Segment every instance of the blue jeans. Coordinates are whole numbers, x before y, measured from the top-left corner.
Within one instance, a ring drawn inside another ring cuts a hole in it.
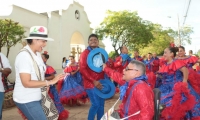
[[[0,120],[2,120],[2,109],[4,98],[4,92],[0,92]]]
[[[91,105],[88,116],[88,120],[94,120],[96,113],[97,115],[97,120],[100,120],[101,118],[104,114],[104,106],[105,100],[102,98],[101,98],[94,93],[94,89],[86,89],[86,91],[88,95],[91,102]]]
[[[29,120],[47,120],[46,116],[43,110],[41,105],[41,101],[32,101],[34,102],[24,103],[19,103],[15,102],[16,106],[18,107],[27,118]]]

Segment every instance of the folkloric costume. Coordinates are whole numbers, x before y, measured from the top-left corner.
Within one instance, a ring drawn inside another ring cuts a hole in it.
[[[114,80],[121,85],[122,85],[120,88],[120,99],[122,100],[122,104],[121,102],[118,112],[119,113],[121,118],[123,118],[131,115],[139,111],[141,112],[139,114],[128,118],[128,120],[152,120],[154,115],[154,101],[153,92],[149,85],[147,83],[147,76],[145,75],[143,75],[139,77],[133,79],[128,82],[126,82],[123,80],[122,79],[122,74],[113,70],[108,67],[105,67],[104,70],[105,73]]]
[[[175,46],[174,42],[170,42],[170,47],[175,47]]]
[[[189,56],[188,58],[182,59],[180,60],[184,60],[184,61],[187,66],[185,67],[189,68],[193,68],[191,67],[196,63],[197,63],[199,58],[195,56]]]
[[[187,83],[183,82],[183,75],[180,69],[186,65],[180,60],[174,60],[172,63],[168,64],[167,63],[163,64],[159,71],[158,72],[157,83],[157,87],[160,89],[161,93],[161,104],[165,104],[166,106],[166,108],[162,111],[161,116],[165,119],[179,120],[182,119],[200,119],[200,110],[199,112],[200,104],[200,100],[199,102],[200,97],[194,90],[191,86],[191,85],[188,81]]]
[[[115,60],[113,69],[114,69],[120,73],[122,74],[124,69],[125,69],[131,60],[130,56],[127,54],[125,54],[121,53],[120,56],[118,56]],[[120,92],[119,91],[118,87],[117,89],[116,87],[116,93]],[[114,81],[115,86],[117,86],[117,83]]]
[[[120,73],[123,73],[123,69],[125,69],[131,60],[130,56],[127,54],[120,54],[120,56],[118,56],[115,60],[114,65],[114,69]]]
[[[96,72],[89,68],[88,63],[87,65],[87,60],[89,53],[93,51],[93,49],[92,48],[88,46],[87,49],[86,49],[81,53],[80,58],[80,70],[83,80],[83,84],[86,91],[91,102],[91,106],[89,112],[88,118],[89,120],[93,120],[96,114],[97,114],[97,120],[100,120],[104,113],[104,108],[105,100],[94,93],[94,86],[93,82],[96,81],[101,80],[99,79],[104,79],[104,72],[99,72],[101,73]],[[95,49],[97,49],[96,47]]]
[[[69,112],[66,110],[64,108],[60,101],[60,99],[57,91],[55,85],[52,85],[52,87],[51,85],[48,93],[53,100],[56,107],[59,113],[59,116],[58,120],[60,120],[67,119],[68,117]],[[56,71],[53,69],[54,68],[48,65],[46,65],[47,69],[46,70],[45,77],[48,77],[52,75],[52,74],[56,74]]]
[[[200,66],[196,66],[196,71],[199,75],[200,73]]]
[[[106,64],[107,66],[113,69],[114,69],[114,60],[112,58],[108,58],[108,60]]]
[[[137,60],[143,62],[143,58],[140,56],[136,56],[138,57],[133,57],[132,60]]]
[[[153,71],[153,67],[154,59],[152,57],[150,60],[146,59],[145,61],[144,59],[144,64],[146,65],[146,69],[148,69],[150,71],[155,72]]]
[[[167,62],[166,61],[162,56],[159,60],[159,68],[163,66],[161,65],[163,65]]]
[[[156,81],[156,77],[155,74],[157,71],[157,66],[159,69],[159,64],[158,60],[156,60],[153,58],[149,59],[151,60],[146,59],[148,60],[144,60],[144,64],[146,65],[146,74],[148,78],[148,82],[150,85],[152,89],[154,89]]]
[[[156,58],[152,58],[154,59],[153,64],[154,64],[153,67],[153,72],[156,73],[159,69],[159,63],[160,61],[158,57],[154,57]]]
[[[190,57],[183,59],[179,59],[183,61],[184,61],[185,64],[189,71],[188,80],[197,93],[200,95],[200,74],[197,74],[199,73],[193,70],[195,69],[192,68],[195,63],[197,63],[197,62],[199,58],[198,58],[195,56],[188,56]]]
[[[147,82],[153,90],[155,88],[156,80],[156,75],[151,71],[147,69],[146,70]]]
[[[82,85],[82,77],[79,71],[78,71],[73,75],[70,73],[76,71],[78,68],[78,66],[67,66],[64,71],[66,73],[67,73],[64,79],[65,80],[60,81],[58,84],[58,88],[60,91],[59,93],[60,99],[63,104],[67,104],[72,100],[76,102],[78,101],[76,100],[83,102],[83,103],[87,102],[88,98],[87,99],[87,94],[84,89]]]
[[[116,60],[114,60],[110,58],[109,57],[107,63],[106,61],[106,66],[107,66],[112,69],[116,69],[114,66],[114,64]],[[115,84],[116,89],[115,93],[119,93],[119,88],[117,86],[119,85],[114,81],[113,80],[114,86]]]

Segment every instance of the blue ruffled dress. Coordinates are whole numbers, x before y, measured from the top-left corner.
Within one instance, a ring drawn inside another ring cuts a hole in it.
[[[67,119],[69,114],[70,113],[66,110],[64,108],[61,102],[56,88],[55,85],[51,85],[48,93],[53,100],[56,107],[59,113],[59,117],[58,120],[60,120]],[[47,65],[47,68],[45,73],[45,77],[48,77],[52,75],[52,74],[56,74],[56,72],[52,67]]]
[[[161,91],[161,104],[165,104],[166,106],[166,108],[162,111],[161,116],[162,118],[167,119],[177,120],[184,119],[200,119],[200,97],[194,89],[192,88],[190,83],[188,82],[186,83],[182,82],[183,78],[183,73],[179,70],[186,65],[185,64],[179,60],[175,60],[170,64],[166,64],[168,63],[163,64],[158,73],[157,81],[156,85]]]
[[[64,71],[64,72],[69,73],[64,79],[63,83],[62,84],[61,89],[59,94],[61,102],[64,104],[68,104],[69,102],[69,100],[77,101],[78,100],[84,103],[88,101],[87,93],[86,93],[82,84],[82,77],[79,71],[74,74],[75,75],[69,74],[72,72],[77,70],[78,68],[78,66],[67,66]]]

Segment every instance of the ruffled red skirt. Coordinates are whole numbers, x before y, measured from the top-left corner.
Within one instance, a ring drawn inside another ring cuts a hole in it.
[[[190,68],[189,70],[188,68],[189,72],[188,80],[195,91],[200,95],[200,74],[197,73],[197,72]]]

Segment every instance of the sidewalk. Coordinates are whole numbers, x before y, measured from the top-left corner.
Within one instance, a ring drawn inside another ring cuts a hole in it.
[[[83,104],[80,106],[72,106],[74,107],[65,106],[65,110],[66,108],[69,112],[69,116],[68,120],[87,120],[88,112],[90,107],[90,103],[85,103],[87,104]],[[23,120],[19,114],[18,115],[17,109],[18,108],[14,107],[9,109],[3,110],[3,116],[2,120]],[[105,112],[114,104],[119,97],[119,94],[116,94],[116,95],[112,97],[112,98],[105,101]],[[114,108],[117,109],[120,102],[119,102],[117,106]]]

